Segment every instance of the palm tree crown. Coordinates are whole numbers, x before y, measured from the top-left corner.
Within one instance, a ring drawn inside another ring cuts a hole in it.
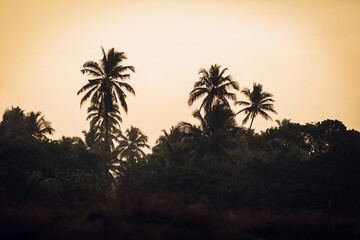
[[[166,163],[174,163],[178,164],[183,163],[185,158],[184,153],[184,144],[183,142],[185,135],[180,129],[178,126],[176,127],[171,127],[168,133],[165,129],[162,130],[163,134],[155,141],[156,144],[152,149],[153,154],[160,154],[159,158],[163,159],[164,160],[168,162]]]
[[[120,103],[125,112],[129,111],[125,100],[126,95],[122,88],[124,88],[129,92],[135,95],[134,89],[128,84],[122,81],[129,78],[130,74],[124,73],[128,70],[135,72],[135,68],[132,66],[124,66],[121,64],[123,60],[127,59],[124,52],[118,52],[111,48],[106,55],[106,53],[102,47],[103,57],[99,63],[92,61],[87,61],[83,66],[81,72],[91,77],[86,85],[85,85],[78,91],[78,95],[86,91],[88,91],[81,100],[81,105],[91,96],[91,104],[97,104],[102,103],[101,106],[103,106],[106,112],[112,111],[115,103]]]
[[[260,84],[253,83],[253,89],[251,92],[249,88],[245,88],[241,91],[249,100],[249,102],[245,101],[240,101],[236,102],[237,105],[241,105],[248,106],[243,109],[236,114],[243,112],[247,115],[246,116],[242,122],[243,125],[247,123],[247,122],[251,117],[251,123],[249,129],[250,132],[253,122],[254,118],[258,115],[260,115],[266,119],[267,120],[272,120],[272,119],[267,112],[268,111],[276,114],[278,113],[274,110],[274,106],[273,104],[274,100],[272,99],[273,95],[262,90],[263,86]]]
[[[45,140],[47,139],[46,135],[49,134],[49,135],[53,134],[54,130],[51,126],[51,123],[45,119],[45,117],[40,111],[36,112],[32,111],[26,114],[23,112],[25,111],[18,107],[14,108],[13,106],[12,109],[6,111],[3,116],[3,120],[0,125],[0,133],[4,136],[18,136],[21,138],[30,139]]]
[[[198,126],[185,122],[181,122],[178,126],[185,135],[185,143],[191,158],[195,161],[200,162],[207,155],[215,158],[218,162],[225,158],[226,159],[232,161],[232,157],[228,154],[228,150],[234,147],[234,143],[231,138],[239,129],[236,123],[235,116],[229,106],[219,101],[216,101],[211,111],[205,112],[205,117],[202,116],[200,111],[196,110],[193,114],[194,118],[201,122],[199,126]]]
[[[131,126],[130,129],[125,130],[125,135],[124,135],[120,132],[117,140],[119,144],[116,148],[115,150],[119,152],[120,158],[120,159],[124,158],[128,159],[130,158],[134,160],[139,160],[145,157],[146,155],[142,149],[140,148],[150,148],[148,144],[147,146],[148,137],[142,133],[142,131],[138,128]]]
[[[199,71],[199,81],[195,82],[194,88],[190,93],[188,101],[189,106],[191,106],[195,100],[205,95],[205,97],[199,109],[200,112],[203,106],[205,111],[209,111],[213,107],[217,100],[229,106],[228,99],[236,101],[236,95],[227,91],[232,88],[238,90],[239,86],[237,82],[232,80],[231,75],[224,76],[225,72],[229,69],[225,68],[220,70],[221,66],[216,64],[210,67],[209,71],[205,70],[204,68]]]
[[[121,105],[125,112],[129,111],[125,100],[126,96],[124,89],[135,95],[134,89],[123,81],[130,77],[130,74],[126,73],[129,70],[133,72],[135,71],[134,66],[123,66],[122,61],[126,59],[125,53],[116,51],[112,47],[106,54],[102,47],[103,58],[99,61],[101,62],[87,61],[81,70],[82,74],[87,74],[90,78],[87,84],[82,87],[78,92],[78,95],[86,91],[86,94],[81,98],[80,107],[89,97],[91,103],[88,111],[89,115],[87,119],[91,119],[91,127],[97,126],[104,137],[104,158],[103,162],[105,172],[106,170],[106,164],[109,160],[111,146],[113,146],[112,138],[111,134],[116,132],[117,126],[121,121],[119,109],[118,105]]]
[[[45,119],[45,116],[39,111],[37,112],[30,112],[27,116],[26,118],[27,122],[27,129],[28,131],[34,138],[43,140],[47,139],[46,134],[50,134],[50,135],[54,133],[54,129],[51,127],[51,123]]]

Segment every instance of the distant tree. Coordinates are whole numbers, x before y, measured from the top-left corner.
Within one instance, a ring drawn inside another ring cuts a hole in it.
[[[148,144],[147,145],[148,137],[144,135],[140,129],[132,126],[130,128],[125,131],[125,135],[120,132],[117,137],[118,146],[116,147],[115,151],[119,153],[120,159],[120,160],[125,159],[131,159],[137,161],[144,159],[146,155],[142,148],[150,148]]]
[[[179,125],[180,130],[184,132],[186,146],[189,150],[192,160],[195,161],[201,162],[206,155],[213,158],[218,162],[225,159],[233,162],[233,158],[229,155],[228,150],[234,147],[236,144],[231,137],[239,130],[236,123],[234,114],[227,104],[217,101],[211,110],[206,112],[204,118],[201,114],[199,110],[197,110],[193,113],[193,117],[199,121],[200,121],[200,127],[186,122],[181,122]]]
[[[93,149],[98,147],[100,143],[100,135],[99,130],[94,127],[95,128],[90,128],[89,131],[85,131],[85,130],[82,131],[84,138],[84,144],[86,148],[93,150]]]
[[[37,139],[42,140],[47,139],[46,134],[53,134],[54,130],[51,126],[51,124],[49,121],[45,120],[45,116],[39,111],[37,112],[30,112],[26,117],[26,129],[29,133],[29,135],[30,135]]]
[[[273,95],[264,91],[263,90],[263,86],[260,84],[253,83],[253,89],[251,92],[249,88],[245,88],[241,91],[249,100],[249,102],[245,101],[237,101],[236,104],[241,106],[242,105],[247,106],[236,114],[243,112],[247,115],[242,122],[243,125],[247,123],[247,122],[251,117],[251,124],[250,122],[249,132],[250,132],[254,119],[257,115],[261,115],[263,117],[267,120],[272,120],[267,111],[277,114],[277,113],[274,109],[273,103],[271,103],[275,101],[272,99]]]
[[[7,110],[4,112],[2,121],[0,125],[1,137],[5,137],[12,136],[20,137],[25,135],[25,117],[24,110],[23,110],[18,107],[14,108],[13,106],[11,110]]]
[[[279,119],[277,119],[275,121],[279,128],[282,127],[286,126],[290,124],[291,124],[291,119],[287,119],[285,118],[280,121]]]
[[[27,114],[23,113],[25,111],[18,107],[15,108],[13,106],[12,109],[5,112],[3,116],[3,121],[1,122],[2,136],[11,136],[14,138],[21,138],[43,140],[47,139],[46,134],[53,134],[54,130],[51,126],[51,123],[45,119],[45,117],[40,111],[36,112],[30,112]]]
[[[185,159],[184,143],[184,139],[185,135],[181,131],[179,127],[171,127],[168,133],[166,130],[162,130],[163,134],[156,140],[156,144],[153,148],[153,154],[158,155],[162,158],[169,163],[174,163],[178,164],[182,163]]]
[[[230,107],[228,99],[236,101],[236,95],[233,93],[227,91],[230,89],[234,89],[238,90],[239,86],[237,82],[232,80],[232,78],[230,75],[224,76],[225,72],[229,69],[225,68],[220,70],[221,66],[216,64],[211,66],[208,72],[205,68],[200,69],[199,74],[199,81],[195,82],[194,88],[190,93],[188,101],[190,107],[198,98],[205,97],[199,109],[200,112],[204,106],[205,111],[209,111],[214,105],[217,100],[221,102]]]
[[[314,124],[307,123],[303,128],[303,133],[305,140],[306,147],[311,155],[314,156],[320,155],[332,151],[334,147],[338,145],[342,141],[347,131],[345,125],[341,122],[337,120],[329,120],[329,119],[321,122],[313,123]]]
[[[81,72],[88,75],[92,79],[89,79],[87,84],[82,87],[78,92],[78,95],[86,91],[86,93],[82,98],[80,104],[81,105],[90,98],[91,107],[98,107],[98,117],[102,119],[104,130],[105,153],[103,165],[104,165],[104,169],[110,155],[110,139],[109,134],[114,126],[112,120],[109,116],[109,113],[116,113],[116,107],[119,103],[126,113],[128,110],[127,104],[125,100],[126,96],[124,89],[135,95],[135,91],[129,84],[124,82],[131,75],[125,72],[129,70],[134,72],[135,68],[132,66],[125,66],[121,64],[123,60],[127,59],[124,52],[119,52],[112,48],[106,54],[103,48],[102,49],[103,57],[99,63],[92,61],[87,61],[83,66]]]

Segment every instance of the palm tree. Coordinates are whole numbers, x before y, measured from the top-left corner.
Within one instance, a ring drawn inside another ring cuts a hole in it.
[[[124,135],[120,132],[118,136],[117,142],[119,143],[115,150],[119,153],[120,159],[121,160],[124,158],[133,160],[137,161],[141,159],[144,159],[146,155],[142,149],[140,148],[150,148],[148,144],[147,146],[148,137],[142,133],[142,131],[138,128],[131,126],[130,129],[125,130],[125,135]]]
[[[205,96],[205,97],[199,109],[200,112],[203,106],[205,111],[209,111],[217,101],[219,101],[229,106],[228,99],[236,101],[236,95],[227,91],[232,88],[238,90],[239,86],[237,82],[232,80],[232,78],[230,75],[224,76],[225,72],[229,69],[225,68],[220,70],[221,66],[216,64],[210,67],[209,71],[205,70],[204,68],[199,70],[199,81],[195,82],[194,88],[190,93],[188,101],[190,107],[199,97]]]
[[[105,135],[104,140],[105,142],[104,167],[107,160],[107,156],[110,150],[109,133],[114,126],[110,117],[109,118],[109,113],[113,113],[117,114],[116,107],[119,103],[127,114],[128,108],[125,100],[126,96],[123,88],[135,96],[135,91],[128,83],[123,82],[130,77],[130,74],[126,73],[128,70],[135,72],[134,66],[125,66],[121,64],[123,60],[127,59],[124,52],[119,52],[111,48],[106,54],[103,48],[102,49],[103,57],[99,63],[92,61],[87,61],[83,66],[81,72],[91,77],[86,85],[85,85],[78,91],[78,95],[86,91],[86,94],[81,98],[80,106],[87,100],[90,98],[91,106],[98,107],[98,117],[102,118]]]
[[[254,119],[257,115],[261,115],[263,117],[267,120],[272,120],[272,118],[265,112],[268,111],[277,114],[277,113],[274,109],[273,103],[271,103],[275,101],[270,97],[273,97],[273,95],[262,90],[263,86],[260,84],[253,83],[253,89],[251,92],[249,88],[245,88],[241,91],[249,100],[249,102],[243,101],[237,101],[236,104],[241,106],[242,105],[247,106],[236,114],[236,115],[242,112],[243,112],[247,115],[246,116],[242,122],[243,125],[247,123],[247,122],[251,117],[251,121],[250,126],[248,131],[250,132]]]
[[[26,129],[29,135],[33,136],[34,138],[39,140],[43,140],[47,139],[46,134],[53,134],[54,130],[51,126],[51,124],[49,121],[45,120],[45,116],[39,111],[37,112],[30,112],[26,117]]]
[[[105,141],[107,135],[108,139],[109,148],[111,151],[114,147],[114,143],[113,141],[118,133],[120,129],[120,123],[122,122],[122,118],[120,117],[120,113],[119,106],[115,103],[113,107],[113,111],[109,112],[105,112],[104,107],[102,107],[98,104],[92,104],[88,109],[88,115],[87,120],[90,120],[90,129],[94,129],[98,132],[99,140]],[[109,126],[107,134],[106,133],[106,129],[107,125]],[[107,122],[104,120],[107,119]]]
[[[10,136],[14,138],[19,138],[24,136],[26,131],[25,130],[25,121],[26,123],[24,109],[23,111],[20,107],[16,107],[16,108],[12,107],[12,108],[5,111],[3,115],[3,119],[0,125],[1,128],[0,131],[2,137],[8,137]]]
[[[219,102],[218,100],[210,111],[206,112],[204,117],[202,116],[200,111],[196,110],[193,114],[194,118],[200,121],[200,127],[186,122],[181,122],[179,125],[180,130],[185,133],[185,144],[191,158],[199,163],[206,155],[215,158],[218,162],[224,159],[232,161],[234,164],[232,157],[228,154],[228,150],[233,148],[236,144],[231,137],[239,130],[236,123],[234,114],[227,104]]]
[[[84,137],[84,141],[83,141],[86,148],[93,150],[98,149],[98,148],[100,144],[100,135],[99,131],[95,126],[94,128],[90,128],[89,131],[87,131],[83,130],[82,132]]]
[[[19,107],[13,108],[6,111],[3,116],[3,120],[1,123],[1,128],[3,129],[1,134],[4,136],[11,136],[15,138],[21,138],[43,140],[47,139],[46,134],[53,134],[54,130],[51,126],[51,123],[45,119],[45,117],[40,111],[36,112],[32,112],[25,114],[23,110]]]
[[[156,146],[153,147],[153,154],[157,155],[161,155],[158,157],[164,160],[168,163],[174,163],[179,164],[183,163],[183,162],[185,158],[184,143],[184,139],[185,135],[184,134],[180,129],[179,127],[171,127],[168,133],[165,129],[162,130],[163,134],[156,140]]]
[[[291,119],[287,119],[285,118],[280,121],[279,119],[277,119],[275,121],[278,126],[278,128],[284,127],[285,126],[289,126],[287,125],[291,124]]]

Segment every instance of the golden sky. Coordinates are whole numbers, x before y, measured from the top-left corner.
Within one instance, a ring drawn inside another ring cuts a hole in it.
[[[198,69],[217,63],[229,69],[228,73],[243,87],[251,87],[253,82],[263,83],[265,91],[273,93],[278,114],[273,119],[289,118],[298,123],[321,121],[327,119],[338,119],[351,129],[360,130],[360,31],[360,1],[313,0],[309,1],[250,0],[188,1],[119,1],[104,0],[100,1],[10,0],[0,0],[0,113],[12,106],[19,106],[26,110],[42,111],[52,123],[56,133],[53,138],[64,136],[80,136],[82,130],[89,129],[86,120],[86,105],[80,109],[80,97],[75,94],[86,82],[86,77],[79,73],[83,63],[88,60],[100,60],[102,45],[106,50],[112,47],[127,54],[128,60],[124,63],[137,67],[129,82],[136,90],[136,97],[128,96],[129,114],[123,114],[122,130],[126,129],[130,124],[138,127],[149,136],[151,146],[163,129],[167,129],[181,121],[192,121],[191,112],[201,104],[197,101],[192,108],[187,106],[188,95],[198,77]],[[264,130],[276,123],[258,118],[254,121],[255,130]],[[240,123],[244,116],[239,114],[237,118]],[[238,98],[244,100],[239,93]]]

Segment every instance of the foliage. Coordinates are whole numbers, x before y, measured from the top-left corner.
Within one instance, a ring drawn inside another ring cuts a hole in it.
[[[244,112],[246,115],[242,123],[244,125],[251,117],[251,123],[249,128],[249,132],[253,123],[254,119],[257,115],[260,115],[267,120],[272,119],[268,114],[267,111],[269,111],[276,114],[276,112],[273,107],[273,103],[271,103],[275,101],[271,98],[273,95],[262,90],[263,85],[259,84],[253,83],[253,89],[251,92],[249,88],[243,88],[242,92],[249,100],[249,102],[244,101],[240,101],[236,102],[236,104],[242,106],[240,105],[248,106],[238,112],[237,114]]]
[[[220,162],[223,160],[228,160],[232,161],[232,157],[229,155],[227,150],[234,147],[235,143],[231,138],[238,130],[233,112],[226,104],[225,104],[218,101],[213,107],[211,111],[206,111],[204,118],[201,114],[199,110],[197,110],[193,113],[193,117],[199,121],[201,125],[197,126],[186,122],[181,122],[178,126],[180,130],[184,133],[184,140],[185,148],[190,154],[190,158],[193,162],[201,163],[201,162],[205,156],[213,158],[216,162]]]
[[[130,125],[130,129],[125,130],[125,135],[120,132],[118,134],[116,140],[118,143],[117,147],[116,147],[115,151],[119,154],[120,160],[125,159],[130,159],[128,158],[134,159],[138,161],[145,158],[146,156],[145,152],[140,148],[151,148],[147,144],[148,137],[142,133],[142,131],[138,128],[131,126]]]
[[[126,98],[125,90],[135,95],[135,91],[129,84],[123,81],[130,77],[130,74],[124,72],[129,70],[135,73],[135,68],[132,66],[126,66],[122,65],[122,61],[127,59],[124,52],[119,52],[112,48],[106,54],[103,48],[102,49],[103,57],[99,63],[92,61],[87,61],[81,70],[82,74],[87,74],[90,78],[87,84],[80,89],[77,94],[86,93],[81,99],[80,106],[90,98],[90,106],[88,109],[88,120],[90,120],[90,128],[99,131],[98,135],[103,143],[102,149],[104,154],[103,159],[103,170],[105,175],[109,174],[108,170],[111,158],[111,152],[114,147],[113,143],[114,135],[119,131],[120,127],[119,123],[122,121],[120,114],[119,105],[121,105],[124,111],[127,113],[128,109],[125,98]]]
[[[23,112],[25,111],[18,107],[15,108],[13,107],[9,110],[5,111],[0,129],[0,133],[3,139],[4,138],[12,139],[21,137],[22,139],[33,140],[31,139],[43,140],[47,139],[46,135],[49,134],[51,135],[55,130],[51,127],[51,123],[47,121],[41,112],[30,112],[26,114]]]
[[[117,200],[116,191],[129,191],[147,195],[156,194],[176,194],[184,196],[191,202],[198,202],[210,208],[221,209],[234,209],[247,208],[252,210],[278,212],[317,211],[356,216],[360,213],[360,133],[354,130],[347,130],[343,123],[337,120],[326,120],[321,122],[304,124],[294,123],[287,119],[277,122],[277,126],[260,133],[251,132],[251,124],[248,133],[235,122],[235,115],[227,103],[222,100],[216,99],[209,109],[205,108],[202,114],[198,109],[193,115],[200,125],[182,122],[168,131],[163,130],[163,134],[159,137],[151,153],[146,155],[143,150],[147,146],[147,136],[138,128],[132,126],[123,133],[118,129],[121,121],[119,107],[114,102],[112,111],[105,112],[104,100],[90,106],[89,110],[90,130],[83,132],[84,140],[78,137],[63,137],[58,140],[51,140],[45,135],[53,131],[50,124],[40,112],[31,112],[27,114],[18,107],[5,112],[0,128],[0,198],[7,201],[22,202],[58,203],[64,205],[72,205],[76,202],[85,202],[90,199],[104,200],[109,199]],[[262,91],[261,85],[255,85],[253,92],[248,91],[250,99],[266,105],[257,104],[261,111],[272,109],[272,95]],[[109,129],[107,135],[113,144],[109,145],[109,158],[104,172],[104,149],[106,149],[105,128]],[[257,115],[250,112],[249,118]]]
[[[231,75],[225,76],[224,75],[227,70],[227,68],[220,70],[221,66],[216,64],[211,66],[208,72],[205,68],[200,69],[199,74],[199,81],[195,82],[194,89],[190,92],[188,102],[190,107],[193,103],[193,102],[202,97],[205,96],[201,105],[199,111],[204,107],[205,111],[210,111],[216,102],[220,102],[230,107],[228,99],[236,101],[236,96],[234,93],[228,92],[229,89],[233,89],[238,90],[239,86],[237,82],[232,80]]]
[[[235,145],[231,155],[245,146],[244,163],[234,166],[229,159],[219,162],[214,162],[211,154],[204,154],[202,164],[192,164],[192,156],[186,146],[186,136],[178,135],[180,140],[176,141],[174,129],[172,137],[167,136],[170,146],[176,143],[181,150],[180,156],[185,156],[183,161],[163,161],[169,153],[168,147],[162,142],[158,144],[154,153],[150,155],[148,163],[139,163],[131,175],[123,174],[119,180],[124,183],[119,187],[147,193],[184,193],[196,200],[217,208],[233,208],[246,207],[259,210],[285,211],[294,210],[315,210],[332,211],[350,214],[360,213],[360,162],[360,136],[359,132],[346,130],[340,121],[327,120],[319,123],[302,125],[289,122],[278,127],[271,128],[261,134],[249,135],[238,132],[232,139],[240,138],[248,143]],[[194,142],[193,147],[200,147],[200,142]],[[198,127],[196,131],[202,132],[202,127]],[[325,150],[323,146],[328,146]]]

